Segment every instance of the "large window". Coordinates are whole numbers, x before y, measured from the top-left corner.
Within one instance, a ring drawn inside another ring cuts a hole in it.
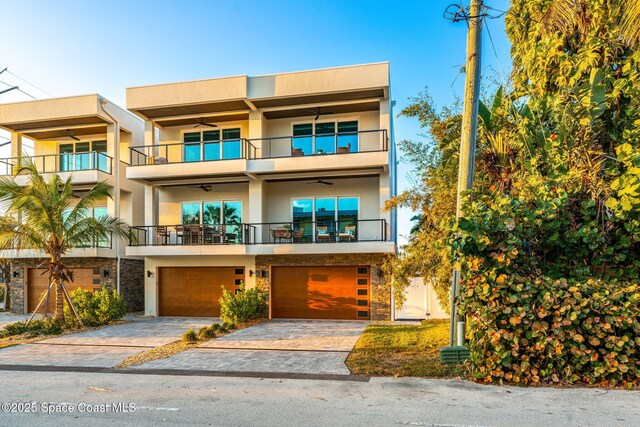
[[[104,139],[97,141],[83,141],[72,143],[59,144],[60,164],[60,171],[76,171],[97,169],[104,172],[109,172],[108,167],[108,159],[106,155],[107,147],[107,143]]]
[[[228,129],[200,131],[184,133],[183,137],[184,147],[184,161],[189,162],[210,161],[224,159],[239,159],[242,155],[242,148],[240,134],[240,128],[232,128]]]
[[[324,197],[297,199],[292,200],[292,219],[294,230],[298,230],[304,228],[304,236],[308,238],[320,230],[321,234],[325,232],[334,236],[336,232],[341,233],[351,230],[357,229],[358,224],[359,202],[359,197],[333,197]],[[313,225],[315,222],[315,231]]]
[[[293,124],[292,150],[298,151],[301,155],[342,153],[357,152],[359,148],[358,137],[358,121],[345,121],[343,122],[321,122],[298,124]]]
[[[242,223],[242,201],[207,201],[199,203],[182,203],[182,225],[188,225],[195,224],[214,225],[225,224],[230,225]]]

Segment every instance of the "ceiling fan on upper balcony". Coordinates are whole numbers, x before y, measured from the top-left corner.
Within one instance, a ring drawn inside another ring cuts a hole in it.
[[[73,131],[68,129],[67,131],[66,129],[66,134],[65,136],[72,139],[76,141],[80,141],[80,138],[79,138],[75,136],[74,135]]]
[[[198,121],[198,123],[193,127],[195,128],[199,128],[197,127],[203,126],[216,128],[219,127],[215,124],[209,123],[205,123],[203,118],[199,118]]]
[[[208,184],[200,184],[202,185],[194,186],[189,187],[192,188],[197,188],[202,190],[206,192],[208,192],[212,190],[212,185]]]
[[[326,182],[323,178],[319,178],[314,181],[305,183],[308,185],[311,184],[317,184],[330,185],[330,186],[335,184],[332,183],[327,181]]]
[[[334,112],[328,111],[322,111],[321,107],[318,107],[314,109],[308,109],[306,110],[312,113],[315,114],[314,122],[318,120],[320,116],[325,115],[329,115],[334,114]]]

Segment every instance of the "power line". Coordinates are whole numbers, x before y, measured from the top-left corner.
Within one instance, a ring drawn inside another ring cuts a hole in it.
[[[38,86],[25,79],[14,73],[9,70],[6,66],[0,73],[5,72],[6,72],[35,88],[48,95],[52,97],[54,97],[54,95]]]
[[[16,87],[15,85],[15,89],[24,94],[30,97],[35,100],[39,99],[21,89],[17,86]],[[0,83],[4,84],[10,87],[14,87],[10,84],[6,82],[2,81],[0,81]]]

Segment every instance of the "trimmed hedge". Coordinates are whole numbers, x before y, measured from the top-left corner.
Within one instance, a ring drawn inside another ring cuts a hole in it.
[[[228,291],[223,289],[223,294],[219,301],[221,305],[220,316],[221,320],[227,324],[222,326],[225,330],[234,329],[229,326],[243,324],[249,321],[264,317],[267,310],[267,295],[256,288],[252,288],[242,291],[235,295]]]
[[[580,283],[546,277],[512,277],[502,274],[497,277],[475,275],[465,281],[461,298],[461,313],[468,318],[469,342],[473,374],[477,379],[489,383],[511,382],[521,385],[547,383],[579,383],[632,387],[638,385],[640,376],[640,287],[636,284],[589,279]]]

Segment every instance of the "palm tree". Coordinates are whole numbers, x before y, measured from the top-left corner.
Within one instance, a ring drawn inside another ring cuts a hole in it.
[[[11,308],[10,287],[10,278],[11,260],[6,258],[0,258],[0,275],[5,286],[4,289],[5,294],[4,296],[4,300],[6,303],[4,307],[5,310],[9,310]]]
[[[576,31],[585,38],[594,22],[588,0],[552,0],[544,13],[541,23],[541,29],[543,33],[561,32],[566,35],[572,34]],[[615,17],[618,25],[617,33],[613,36],[619,38],[620,42],[632,46],[637,45],[640,41],[640,2],[636,0],[611,0],[607,3],[608,8],[606,12]]]
[[[0,218],[0,247],[8,247],[18,250],[26,249],[40,250],[46,253],[48,258],[42,265],[47,268],[50,279],[50,288],[55,289],[56,301],[54,320],[64,321],[64,296],[66,292],[65,284],[73,280],[73,273],[65,264],[64,256],[69,249],[75,247],[90,247],[113,236],[122,239],[131,237],[128,227],[119,219],[106,216],[94,218],[91,210],[97,202],[111,196],[109,186],[104,182],[98,182],[81,197],[74,194],[72,178],[63,180],[56,174],[47,179],[40,175],[32,161],[16,169],[15,176],[23,173],[30,174],[27,186],[20,186],[11,178],[0,178],[0,201],[8,206],[5,215]]]

